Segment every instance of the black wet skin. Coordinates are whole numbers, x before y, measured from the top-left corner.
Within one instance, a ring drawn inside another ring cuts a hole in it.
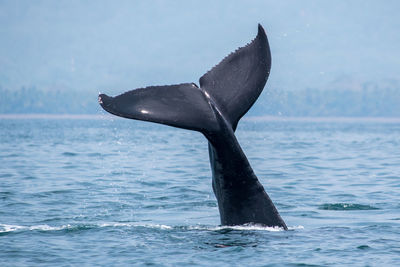
[[[209,155],[212,173],[212,184],[213,190],[218,202],[221,222],[222,225],[242,225],[247,223],[260,224],[268,226],[277,226],[287,230],[287,226],[282,219],[270,198],[254,173],[249,163],[232,130],[221,117],[220,126],[220,130],[217,135],[206,137],[209,141]]]
[[[263,28],[259,24],[257,37],[250,43],[224,58],[220,63],[200,78],[200,87],[192,83],[162,86],[152,86],[133,90],[115,97],[110,97],[103,94],[99,94],[99,103],[107,111],[115,115],[127,118],[154,122],[201,132],[209,140],[209,153],[212,172],[212,187],[218,202],[219,211],[222,225],[260,224],[265,226],[280,227],[286,230],[287,226],[283,221],[273,203],[258,180],[251,167],[235,136],[234,132],[240,119],[252,106],[262,91],[268,78],[271,65],[271,57],[267,37]]]

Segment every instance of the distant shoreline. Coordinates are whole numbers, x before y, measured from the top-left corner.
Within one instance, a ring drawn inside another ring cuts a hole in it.
[[[258,116],[244,117],[243,120],[245,121],[260,122],[316,122],[314,123],[323,122],[342,122],[353,123],[357,122],[374,123],[400,123],[400,117],[334,117],[336,116],[328,117],[296,117],[274,116],[267,116]],[[123,119],[107,114],[0,114],[0,119],[77,119],[75,120],[84,119],[94,119],[98,120],[119,119]]]
[[[342,117],[334,116],[330,117],[324,116],[318,117],[314,116],[306,117],[301,116],[297,117],[273,116],[254,116],[250,117],[243,118],[247,121],[273,122],[317,122],[346,122],[351,123],[355,122],[386,123],[400,123],[400,117]]]

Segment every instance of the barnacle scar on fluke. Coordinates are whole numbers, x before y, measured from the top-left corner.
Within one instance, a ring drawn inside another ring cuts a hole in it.
[[[175,85],[153,86],[132,90],[115,97],[110,97],[104,94],[99,94],[99,103],[107,112],[121,117],[158,123],[185,129],[199,131],[207,138],[212,174],[212,187],[218,202],[220,217],[222,225],[239,225],[248,223],[261,224],[267,226],[287,228],[273,203],[254,173],[234,134],[239,121],[255,102],[264,88],[270,72],[271,62],[270,50],[266,34],[262,26],[258,24],[258,33],[255,39],[245,46],[238,49],[226,57],[218,64],[200,78],[200,87],[193,83],[184,83]]]

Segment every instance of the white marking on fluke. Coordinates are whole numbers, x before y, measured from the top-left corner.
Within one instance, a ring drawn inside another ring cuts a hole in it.
[[[98,96],[98,100],[100,104],[103,104],[102,100],[100,96]]]
[[[149,112],[149,111],[142,109],[140,112],[144,114],[148,114]]]

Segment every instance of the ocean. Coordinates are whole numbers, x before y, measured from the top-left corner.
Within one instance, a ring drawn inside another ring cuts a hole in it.
[[[380,119],[262,119],[241,121],[236,135],[256,174],[277,207],[289,230],[251,225],[230,227],[220,226],[217,203],[211,187],[211,178],[206,139],[198,133],[155,124],[105,116],[3,116],[0,120],[0,266],[232,266],[400,266],[400,121]]]

